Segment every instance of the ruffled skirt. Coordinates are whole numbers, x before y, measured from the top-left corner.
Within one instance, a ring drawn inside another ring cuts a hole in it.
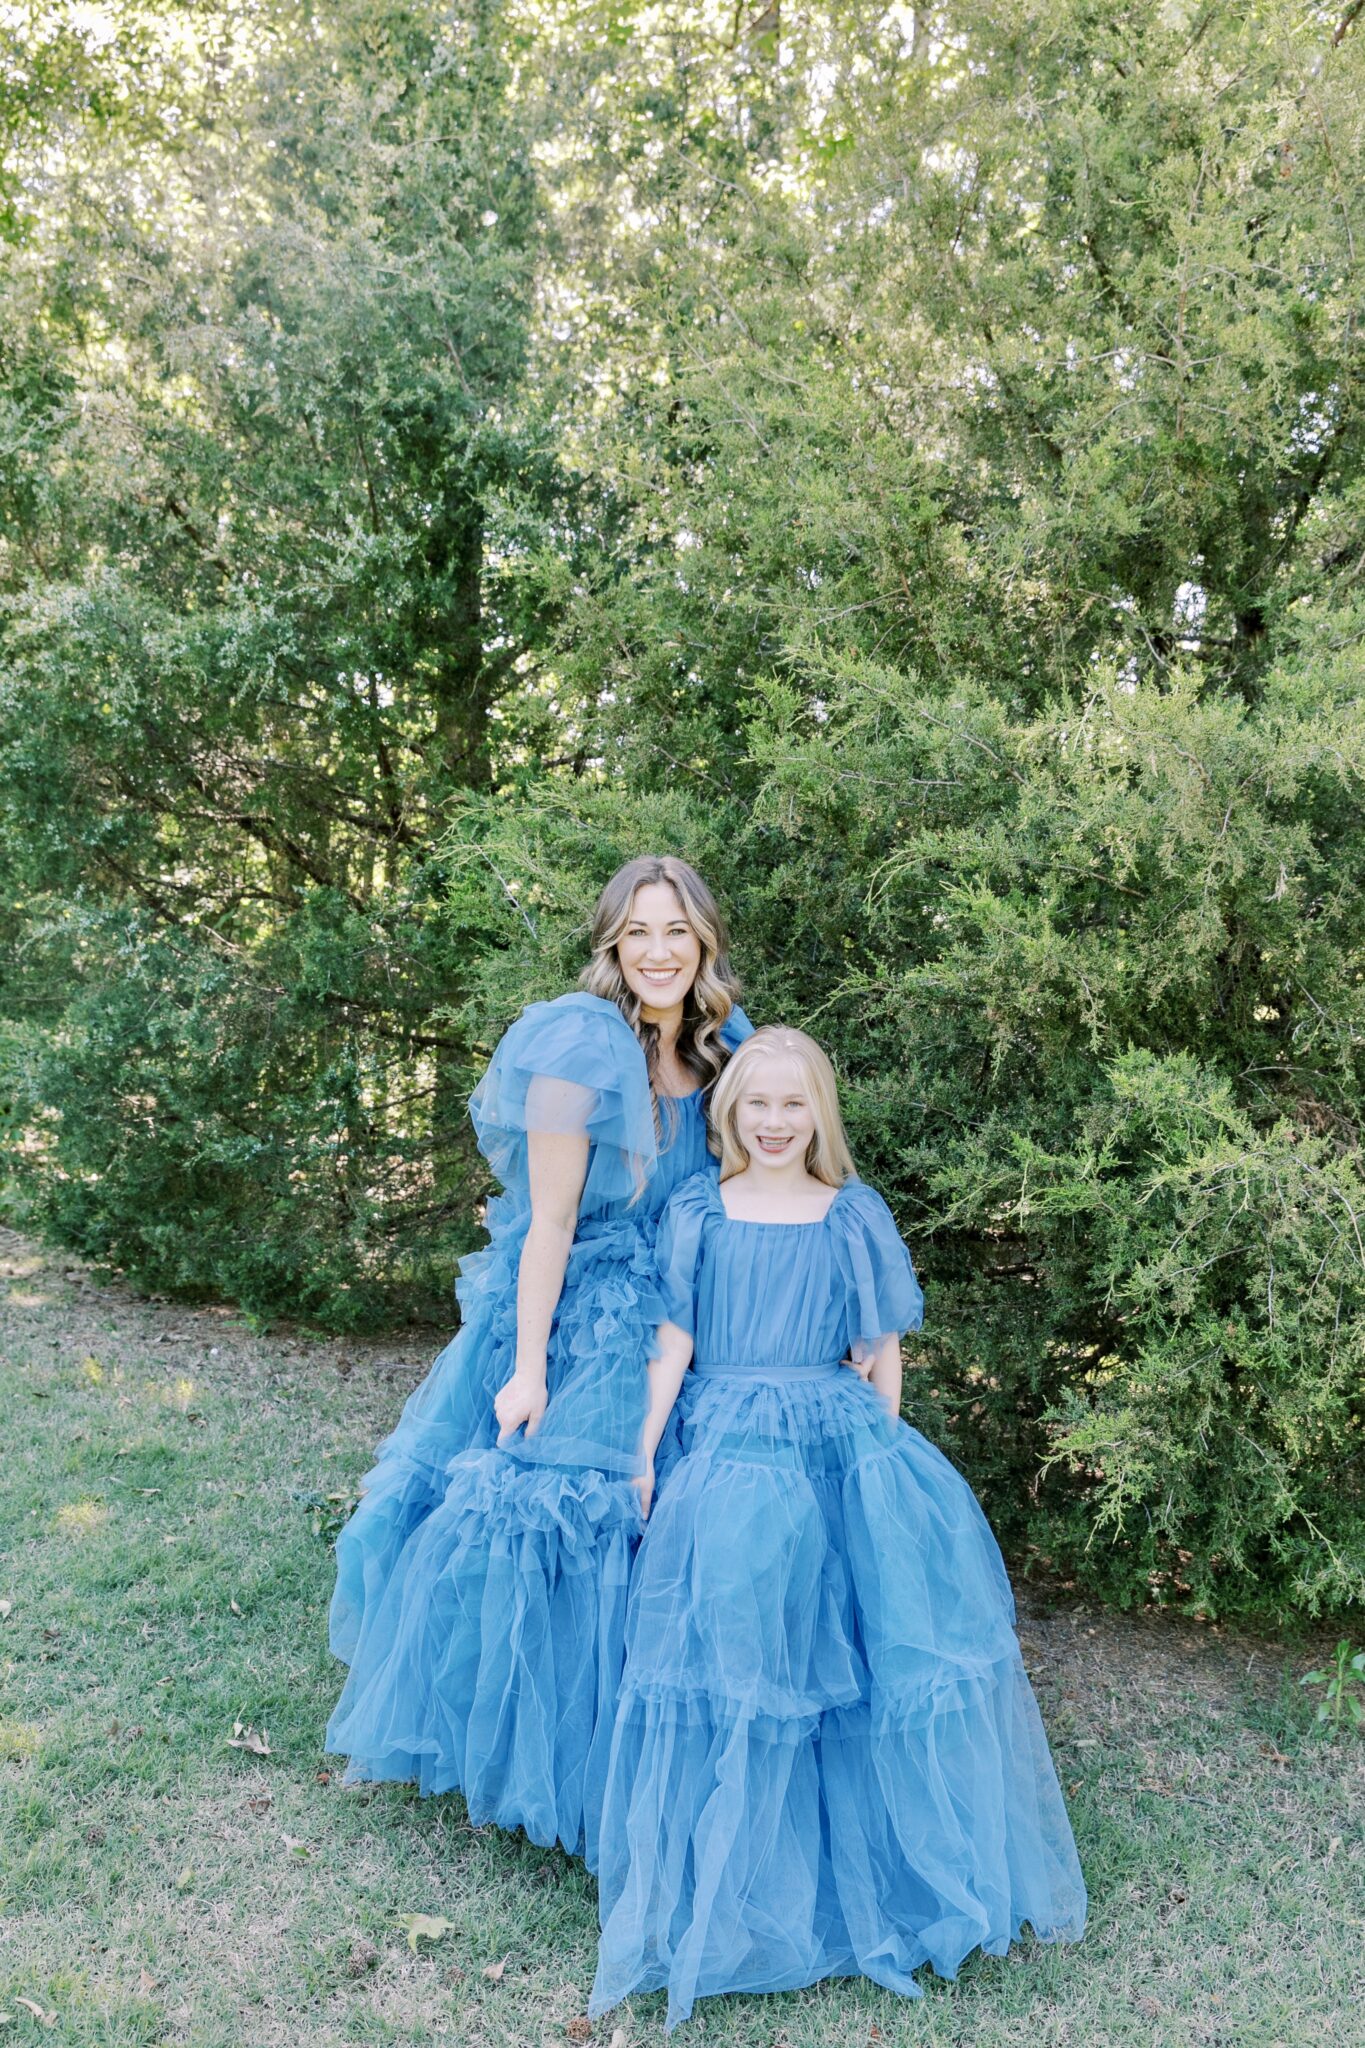
[[[623,1658],[627,1585],[641,1524],[633,1486],[654,1329],[661,1316],[650,1240],[641,1223],[604,1222],[582,1228],[571,1255],[549,1345],[547,1410],[535,1437],[497,1449],[492,1399],[513,1368],[520,1233],[505,1231],[461,1269],[462,1329],[409,1401],[337,1543],[338,1577],[331,1610],[332,1647],[352,1668],[327,1730],[326,1748],[348,1756],[347,1781],[414,1780],[423,1792],[462,1791],[474,1822],[523,1827],[538,1844],[559,1842],[594,1865],[611,1727]]]
[[[927,1962],[949,1977],[974,1947],[1002,1953],[1026,1921],[1042,1939],[1077,1939],[1084,1925],[1085,1891],[1059,1786],[1016,1641],[1012,1596],[995,1541],[970,1489],[951,1465],[846,1368],[799,1371],[783,1382],[738,1373],[688,1378],[678,1458],[663,1481],[633,1575],[625,1671],[609,1763],[599,1877],[603,1933],[591,2011],[599,2014],[633,1991],[668,1989],[670,2027],[704,1994],[797,1988],[828,1976],[863,1974],[905,1995],[919,1995],[913,1973]]]

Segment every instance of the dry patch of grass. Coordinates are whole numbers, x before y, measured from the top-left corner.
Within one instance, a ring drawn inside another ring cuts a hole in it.
[[[421,1339],[376,1346],[252,1331],[231,1315],[144,1302],[0,1233],[0,1401],[8,1421],[0,1522],[0,2042],[69,2042],[83,2048],[337,2048],[346,2043],[661,2043],[663,2000],[646,1998],[584,2032],[596,1937],[593,1883],[571,1859],[469,1824],[457,1797],[424,1802],[400,1787],[344,1791],[319,1742],[341,1675],[324,1648],[332,1496],[347,1497],[432,1349]],[[1021,1600],[1021,1634],[1069,1797],[1092,1896],[1091,1927],[1079,1948],[977,1959],[953,1985],[924,1976],[925,1998],[909,2004],[862,1982],[827,1984],[798,1995],[707,2002],[681,2038],[748,2048],[949,2048],[1293,2048],[1351,2040],[1365,1993],[1365,1742],[1327,1742],[1295,1680],[1319,1654],[1152,1615],[1127,1617],[1030,1593]]]

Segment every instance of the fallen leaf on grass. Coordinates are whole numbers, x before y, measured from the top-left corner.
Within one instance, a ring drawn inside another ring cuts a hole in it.
[[[348,1955],[347,1964],[348,1973],[354,1977],[360,1977],[378,1966],[379,1950],[374,1942],[366,1938],[358,1938],[352,1945]]]
[[[242,1614],[242,1610],[234,1598],[229,1604],[231,1613],[240,1618]]]
[[[584,2014],[571,2019],[566,2025],[566,2035],[569,2040],[576,2043],[584,2043],[590,2040],[592,2035],[592,2021]]]
[[[195,1873],[192,1867],[186,1866],[177,1876],[175,1882],[178,1891],[187,1891],[192,1889],[195,1881]]]
[[[12,1611],[12,1602],[6,1598],[0,1601],[0,1620],[7,1619]]]
[[[610,2039],[609,2048],[627,2048],[627,2038],[625,2030],[617,2027],[613,2032]]]
[[[252,1726],[234,1722],[232,1736],[227,1741],[227,1746],[245,1750],[255,1755],[264,1757],[273,1754],[268,1741],[268,1733],[263,1727],[259,1732]]]
[[[295,1857],[305,1860],[311,1856],[311,1850],[309,1846],[303,1839],[293,1837],[287,1833],[281,1832],[281,1840]]]
[[[315,1773],[315,1782],[323,1786],[330,1784],[332,1775],[331,1771],[324,1769]]]
[[[496,1963],[484,1967],[482,1974],[485,1979],[494,1982],[502,1981],[510,1954]]]
[[[158,1980],[144,1966],[140,1971],[138,1985],[139,1994],[145,1997],[150,1995],[157,1987]]]
[[[455,1930],[455,1923],[445,1917],[421,1914],[400,1917],[398,1924],[406,1929],[409,1948],[415,1954],[419,1953],[418,1943],[421,1938],[434,1942],[440,1941],[446,1934]]]
[[[14,2002],[27,2010],[45,2027],[50,2027],[56,2024],[58,2016],[56,2012],[45,2010],[41,2005],[27,1997],[16,1995]]]

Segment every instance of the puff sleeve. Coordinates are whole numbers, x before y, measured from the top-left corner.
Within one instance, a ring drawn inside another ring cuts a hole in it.
[[[908,1253],[884,1199],[865,1183],[851,1181],[831,1214],[835,1258],[846,1294],[849,1343],[873,1348],[883,1337],[921,1327],[924,1300]]]
[[[527,1181],[526,1139],[529,1132],[586,1134],[595,1149],[593,1179],[600,1194],[627,1200],[654,1168],[656,1143],[645,1062],[638,1041],[614,1003],[576,992],[549,1002],[530,1005],[500,1040],[487,1071],[471,1095],[469,1108],[479,1147],[507,1188],[518,1189]]]
[[[753,1034],[755,1028],[741,1007],[735,1003],[717,1035],[728,1050],[733,1051],[742,1043]]]
[[[664,1207],[655,1246],[660,1288],[666,1318],[695,1338],[697,1283],[704,1229],[713,1207],[714,1183],[708,1174],[696,1174],[680,1184]]]

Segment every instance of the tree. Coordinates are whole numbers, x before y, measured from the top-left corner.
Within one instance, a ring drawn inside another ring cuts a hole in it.
[[[1149,9],[1114,23],[1089,9],[1022,6],[873,18],[855,9],[806,18],[775,81],[697,34],[616,93],[598,139],[629,196],[598,302],[634,343],[610,400],[590,395],[600,561],[578,570],[562,642],[588,783],[576,802],[629,852],[666,816],[731,898],[755,1013],[812,1025],[842,1065],[859,1163],[889,1194],[928,1271],[930,1311],[915,1410],[967,1465],[1007,1537],[1125,1598],[1161,1597],[1206,1610],[1346,1604],[1365,1593],[1360,1112],[1361,429],[1355,200],[1365,159],[1360,44],[1321,12]],[[552,792],[480,827],[551,906],[575,898],[585,835]],[[553,939],[508,936],[528,960]]]
[[[23,999],[60,1024],[40,1048],[37,1094],[65,1107],[45,1199],[55,1226],[160,1284],[229,1286],[259,1307],[283,1298],[323,1314],[374,1314],[419,1219],[462,1241],[477,1194],[460,1129],[469,1050],[431,1025],[430,1005],[459,975],[430,926],[432,821],[454,794],[489,783],[491,719],[523,636],[515,586],[490,568],[490,527],[547,488],[550,472],[533,432],[504,419],[524,368],[527,295],[540,223],[524,147],[508,111],[494,8],[451,19],[437,6],[223,11],[205,25],[187,76],[160,76],[161,146],[148,155],[145,119],[112,129],[73,107],[10,291],[12,462],[3,501],[6,598],[3,731],[10,896],[26,906],[17,964]],[[163,60],[180,34],[174,11],[158,18]],[[270,1247],[233,1260],[243,1234]]]
[[[811,1025],[837,1057],[859,1166],[888,1193],[926,1273],[930,1308],[912,1410],[965,1464],[1008,1542],[1124,1598],[1311,1613],[1365,1593],[1361,1380],[1361,666],[1359,224],[1365,96],[1358,17],[1280,0],[1237,11],[1160,0],[1115,19],[1078,0],[913,10],[848,0],[787,12],[512,0],[457,30],[434,9],[221,15],[186,70],[140,66],[138,208],[120,202],[118,123],[99,131],[106,186],[72,183],[97,127],[87,81],[127,52],[52,54],[42,173],[6,188],[27,207],[7,326],[3,710],[9,1064],[37,1163],[21,1180],[52,1229],[166,1281],[344,1322],[414,1299],[474,1213],[484,1184],[454,1137],[462,1087],[518,1004],[573,979],[593,892],[621,858],[652,846],[691,854],[731,904],[751,1011]]]

